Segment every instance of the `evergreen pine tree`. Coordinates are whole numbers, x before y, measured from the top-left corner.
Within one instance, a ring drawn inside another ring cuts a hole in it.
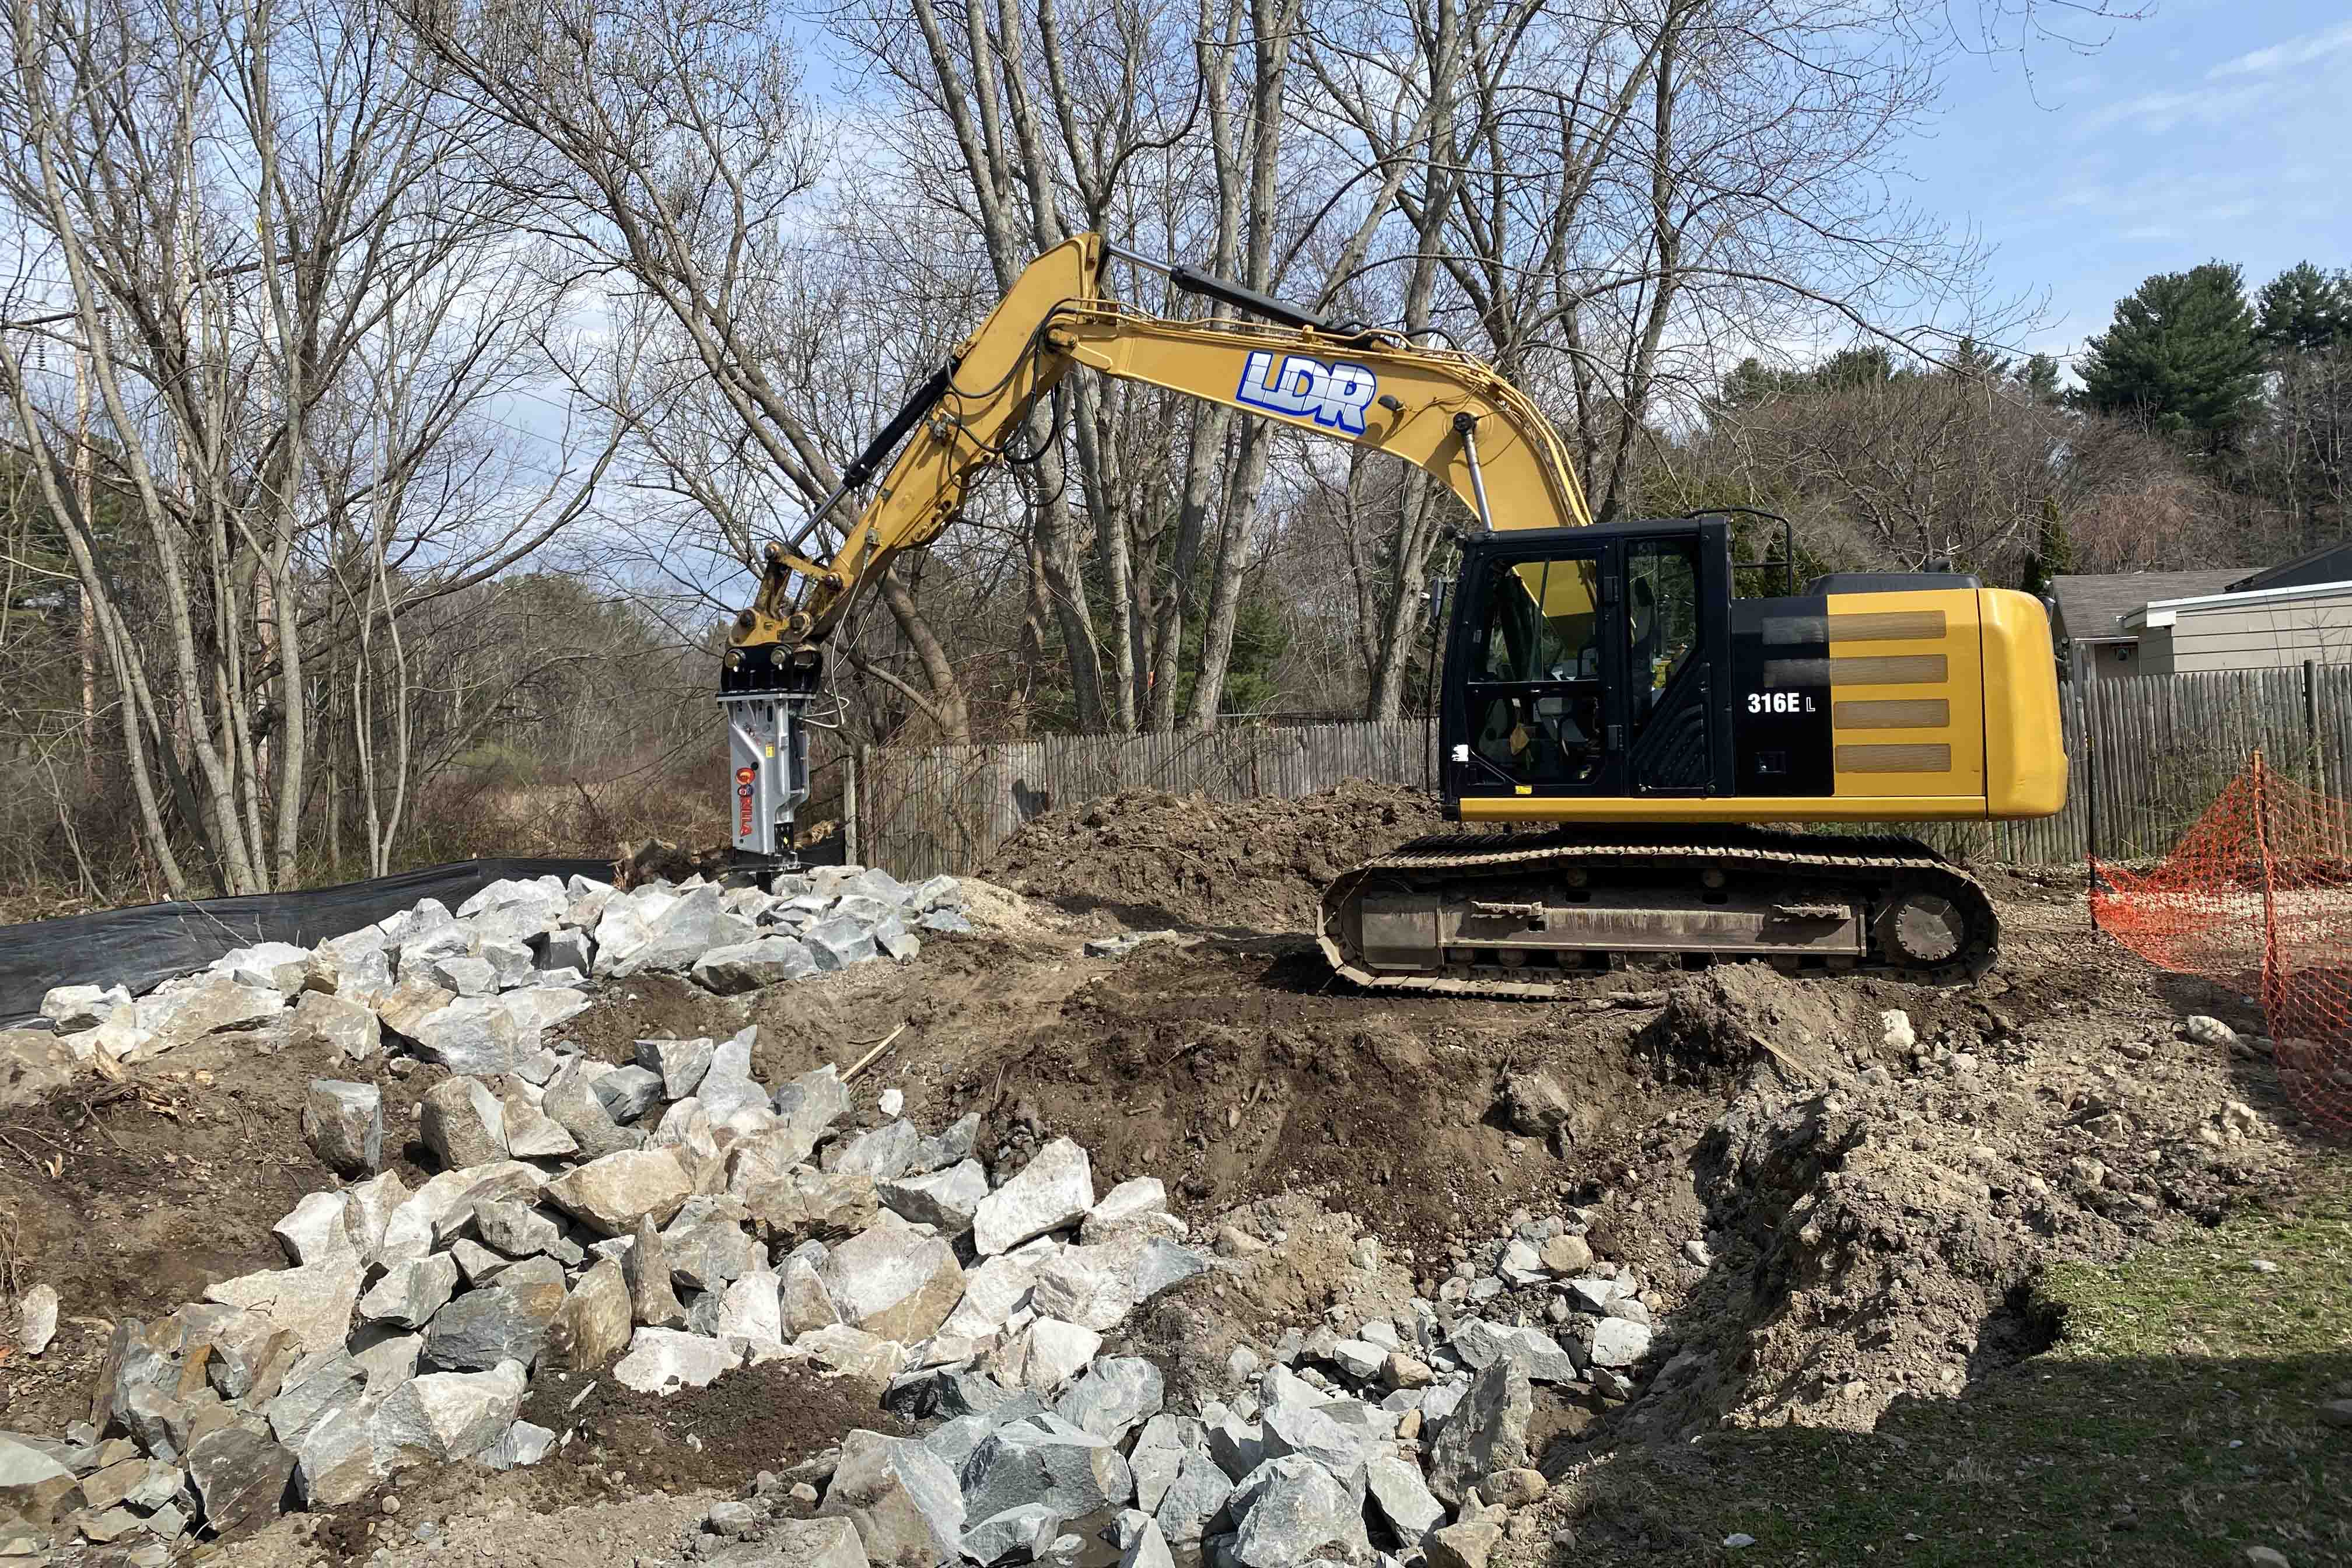
[[[2009,374],[2011,362],[1989,349],[1971,335],[1963,335],[1955,346],[1949,363],[1952,373],[1964,378],[1997,380]]]
[[[2249,416],[2259,395],[2263,357],[2238,267],[2216,261],[2183,272],[2154,275],[2117,305],[2110,331],[2090,340],[2081,368],[2084,404],[2097,411],[2137,417],[2161,432],[2200,435],[2211,450],[2227,446],[2231,433]]]
[[[2056,577],[2073,573],[2075,567],[2075,547],[2054,497],[2045,497],[2033,548],[2025,563],[2024,591],[2037,597],[2048,597]]]
[[[2284,271],[2263,286],[2257,295],[2258,319],[2257,336],[2263,345],[2279,353],[2313,353],[2352,340],[2352,276],[2340,269],[2331,274],[2306,261]]]
[[[2053,403],[2059,400],[2061,394],[2058,363],[2053,356],[2036,353],[2012,373],[2012,379],[2024,393],[2030,401],[2038,405]]]

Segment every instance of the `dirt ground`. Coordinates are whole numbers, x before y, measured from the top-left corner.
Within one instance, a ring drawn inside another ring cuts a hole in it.
[[[1187,1288],[1129,1327],[1129,1344],[1162,1360],[1174,1391],[1212,1384],[1234,1343],[1270,1347],[1286,1330],[1396,1312],[1522,1215],[1580,1215],[1597,1257],[1634,1268],[1660,1303],[1656,1363],[1640,1395],[1540,1415],[1555,1474],[1613,1443],[1679,1441],[1707,1428],[1797,1423],[1865,1430],[1896,1400],[1948,1396],[2050,1342],[2030,1286],[2049,1260],[2114,1258],[2257,1195],[2288,1191],[2319,1142],[2279,1095],[2248,999],[2158,972],[2089,930],[2078,888],[1993,878],[2006,931],[2000,965],[1974,988],[1787,977],[1753,964],[1695,973],[1594,974],[1576,999],[1545,1004],[1371,995],[1334,980],[1302,931],[1327,875],[1434,825],[1420,797],[1366,784],[1318,801],[1221,805],[1144,795],[1045,817],[1010,845],[991,874],[1013,890],[978,935],[929,938],[913,965],[869,964],[744,997],[717,998],[671,976],[614,984],[566,1031],[602,1058],[625,1060],[637,1038],[761,1030],[754,1065],[764,1078],[852,1061],[901,1030],[856,1086],[862,1121],[891,1087],[927,1129],[978,1111],[987,1153],[1012,1158],[1062,1134],[1091,1150],[1097,1185],[1152,1173],[1204,1240],[1226,1224],[1268,1245],[1263,1259]],[[164,1312],[214,1279],[280,1262],[269,1227],[306,1191],[330,1184],[295,1125],[310,1079],[362,1074],[258,1033],[226,1036],[0,1115],[0,1285],[54,1281],[66,1295],[59,1341],[43,1357],[0,1359],[0,1427],[53,1431],[81,1414],[109,1322]],[[597,1563],[672,1552],[696,1516],[675,1494],[738,1489],[885,1417],[763,1371],[669,1402],[543,1386],[526,1415],[576,1437],[534,1472],[403,1479],[398,1530],[377,1512],[287,1522],[235,1558],[270,1564],[426,1558],[415,1510],[430,1510],[457,1560]],[[1558,1145],[1514,1132],[1500,1089],[1533,1070],[1548,1072],[1580,1107]],[[1083,938],[1118,922],[1192,933],[1114,961],[1085,956]],[[402,1142],[435,1068],[395,1078],[381,1061],[389,1142]],[[2189,1043],[2179,1026],[2192,1012],[2218,1016],[2249,1038],[2238,1051]],[[1379,1268],[1349,1267],[1362,1236],[1379,1237]]]
[[[1268,798],[1223,803],[1157,793],[1125,794],[1042,816],[1001,846],[987,876],[1025,895],[1080,911],[1106,910],[1133,927],[1216,926],[1261,931],[1310,931],[1323,886],[1341,872],[1412,837],[1445,828],[1431,797],[1402,786],[1353,779],[1304,802]]]

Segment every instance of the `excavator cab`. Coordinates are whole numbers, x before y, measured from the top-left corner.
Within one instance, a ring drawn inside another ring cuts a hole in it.
[[[1721,519],[1485,535],[1466,544],[1445,668],[1462,673],[1446,683],[1442,720],[1446,796],[1454,801],[1704,793],[1720,761],[1727,764],[1729,729],[1715,710],[1717,654],[1727,644],[1731,572],[1727,528]]]

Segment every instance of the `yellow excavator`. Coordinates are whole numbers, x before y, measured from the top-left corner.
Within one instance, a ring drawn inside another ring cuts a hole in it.
[[[2049,620],[2036,599],[1949,573],[1840,574],[1797,587],[1790,547],[1779,597],[1738,596],[1729,521],[1720,513],[1596,526],[1553,426],[1528,398],[1475,357],[1315,314],[1231,282],[1134,254],[1087,233],[1039,256],[976,331],[862,452],[791,545],[770,544],[758,600],[735,621],[719,682],[732,737],[738,862],[778,865],[807,784],[805,710],[821,685],[822,644],[873,575],[951,523],[973,475],[1003,456],[1039,399],[1073,367],[1149,384],[1410,460],[1446,485],[1470,511],[1443,638],[1439,763],[1448,819],[1517,830],[1430,836],[1344,874],[1325,893],[1320,944],[1340,974],[1369,987],[1532,996],[1561,994],[1578,972],[1631,959],[1666,963],[1756,957],[1797,969],[1863,970],[1944,982],[1975,977],[1996,956],[1997,918],[1979,882],[1915,839],[1785,826],[2027,818],[2058,811],[2066,784]],[[1113,260],[1149,268],[1256,321],[1160,319],[1108,297],[1103,275]],[[859,508],[829,555],[802,553],[822,521],[851,503]]]

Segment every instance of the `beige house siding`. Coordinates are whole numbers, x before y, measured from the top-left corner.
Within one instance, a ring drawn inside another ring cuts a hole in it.
[[[2296,667],[2306,661],[2326,664],[2352,663],[2352,587],[2342,593],[2269,604],[2181,608],[2170,626],[2149,626],[2142,633],[2139,656],[2129,662],[2129,672],[2151,675]]]

